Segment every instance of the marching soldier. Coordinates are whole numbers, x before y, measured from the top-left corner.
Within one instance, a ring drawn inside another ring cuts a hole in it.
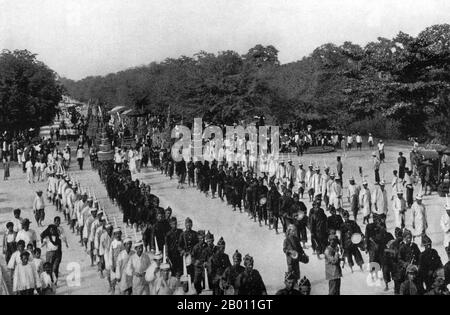
[[[432,248],[432,242],[430,238],[425,234],[422,239],[423,246],[425,246],[425,250],[421,253],[418,266],[419,268],[418,272],[419,280],[423,282],[427,291],[431,290],[433,285],[436,272],[442,268],[443,266],[441,259],[437,251]]]
[[[226,268],[223,274],[223,279],[221,287],[223,290],[225,295],[237,295],[237,291],[234,289],[238,287],[236,283],[237,278],[240,274],[244,272],[245,268],[241,264],[242,256],[237,249],[233,255],[233,265]]]
[[[231,266],[229,256],[225,252],[225,242],[222,237],[221,237],[217,243],[216,247],[214,249],[214,254],[210,257],[209,262],[210,272],[212,284],[213,295],[223,295],[225,291],[221,287],[221,283],[225,270]]]
[[[241,274],[239,274],[236,280],[236,285],[235,290],[237,291],[237,295],[252,295],[256,296],[261,295],[267,295],[266,289],[263,281],[261,276],[257,270],[253,268],[254,266],[254,262],[253,257],[247,254],[244,259],[244,263],[245,269]]]
[[[352,176],[349,181],[348,192],[348,200],[350,204],[350,208],[352,212],[355,221],[357,221],[357,215],[359,211],[359,198],[360,190],[361,188],[357,185],[355,184],[355,180]]]
[[[192,226],[193,224],[191,218],[185,218],[185,230],[180,235],[178,249],[182,258],[184,256],[186,257],[187,271],[190,276],[191,274],[191,279],[194,279],[194,267],[191,263],[192,261],[193,247],[197,244],[199,239],[197,231],[192,230]]]
[[[368,190],[368,185],[367,181],[363,181],[363,187],[360,192],[359,197],[359,204],[361,208],[363,211],[363,224],[369,224],[369,221],[371,213],[371,194],[369,188]]]
[[[165,237],[165,243],[167,247],[167,253],[169,260],[171,264],[171,269],[174,275],[178,276],[182,274],[183,263],[183,259],[180,255],[179,248],[179,243],[181,235],[183,232],[182,230],[177,228],[177,221],[176,217],[171,217],[169,221],[170,229],[167,233]]]
[[[358,247],[361,244],[354,244],[352,241],[352,236],[357,233],[362,236],[362,232],[356,221],[350,220],[350,215],[348,211],[344,210],[342,214],[344,221],[341,227],[341,243],[343,250],[343,254],[347,261],[347,262],[351,269],[352,274],[353,272],[354,261],[353,258],[354,258],[357,265],[360,267],[361,271],[363,270],[363,264],[364,262],[360,251]]]

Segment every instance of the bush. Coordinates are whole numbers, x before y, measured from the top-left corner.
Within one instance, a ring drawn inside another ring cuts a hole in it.
[[[401,139],[402,135],[400,129],[400,124],[399,122],[385,117],[380,114],[374,115],[374,117],[352,122],[349,127],[349,131],[354,132],[358,132],[364,134],[372,133],[375,137],[385,139]]]

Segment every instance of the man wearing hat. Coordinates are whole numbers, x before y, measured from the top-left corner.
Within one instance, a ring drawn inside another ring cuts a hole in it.
[[[373,166],[375,177],[375,182],[378,183],[380,182],[380,177],[379,173],[381,162],[375,151],[372,154],[373,162]]]
[[[305,189],[305,184],[306,172],[303,167],[303,163],[299,163],[299,168],[296,172],[296,179],[298,191],[298,193],[301,199],[303,199],[303,197]]]
[[[362,235],[362,232],[356,221],[350,220],[350,215],[348,211],[344,210],[342,214],[344,222],[341,227],[341,243],[343,250],[343,254],[347,260],[347,261],[353,273],[354,259],[356,263],[362,271],[362,266],[364,263],[359,247],[362,244],[354,244],[352,241],[352,236],[357,233]]]
[[[182,257],[190,258],[192,261],[192,255],[193,249],[199,240],[198,233],[192,229],[193,221],[189,218],[185,218],[185,229],[180,235],[178,244],[179,248],[178,249],[181,256]],[[187,263],[187,272],[191,275],[191,279],[194,279],[194,268],[193,264]]]
[[[122,295],[132,295],[133,278],[126,273],[126,268],[131,257],[136,252],[132,248],[132,240],[130,237],[126,237],[123,242],[124,249],[120,253],[117,259],[116,272],[116,278],[119,283],[119,290]]]
[[[242,256],[237,249],[233,255],[233,265],[230,266],[226,268],[223,274],[222,281],[220,285],[221,289],[226,293],[231,294],[238,294],[235,290],[236,286],[236,281],[237,277],[246,269],[241,265],[242,260]]]
[[[339,243],[338,237],[334,234],[330,234],[328,238],[328,242],[329,244],[325,251],[325,264],[326,280],[329,281],[329,295],[340,295],[341,280],[342,274],[341,264],[342,256],[338,245]]]
[[[285,286],[285,288],[280,290],[276,292],[276,295],[301,295],[301,292],[294,288],[298,279],[297,278],[292,272],[286,272],[285,277],[285,282],[284,280]]]
[[[375,188],[372,193],[372,212],[377,215],[384,215],[386,216],[388,212],[388,203],[387,192],[385,189],[385,182],[380,180],[379,185],[375,185]]]
[[[401,284],[400,289],[400,295],[422,295],[423,293],[423,288],[419,283],[418,278],[417,280],[418,274],[418,269],[416,265],[411,264],[406,268],[407,279]]]
[[[404,182],[404,186],[406,189],[406,200],[408,209],[411,208],[412,205],[414,200],[413,195],[414,197],[414,190],[412,174],[412,170],[408,169],[406,169],[405,172]]]
[[[162,263],[160,266],[160,275],[155,281],[152,292],[150,293],[153,295],[173,295],[178,285],[178,280],[176,277],[172,276],[170,266],[168,263]]]
[[[314,192],[314,186],[312,178],[314,174],[313,165],[311,161],[308,167],[308,171],[306,173],[305,179],[307,190],[308,188],[308,193],[310,201],[311,202],[313,202]]]
[[[359,211],[359,196],[361,188],[359,185],[356,185],[354,177],[353,176],[349,179],[348,194],[348,201],[350,204],[350,209],[352,212],[355,222],[357,219],[357,215]]]
[[[291,189],[294,187],[296,172],[295,166],[292,164],[292,160],[290,160],[289,159],[288,164],[286,167],[286,179],[288,188]]]
[[[393,198],[393,209],[395,220],[395,227],[403,229],[405,226],[405,221],[406,205],[406,201],[403,197],[403,191],[399,190]]]
[[[230,267],[231,263],[229,257],[225,252],[225,240],[221,237],[217,243],[216,247],[214,249],[214,253],[210,258],[208,262],[209,268],[210,268],[209,272],[210,276],[209,279],[211,283],[211,287],[213,291],[213,295],[224,295],[224,290],[220,286],[222,278],[226,269]]]
[[[309,260],[305,253],[304,253],[302,245],[298,236],[296,227],[292,224],[290,224],[287,229],[287,234],[285,239],[283,243],[283,251],[286,256],[287,266],[288,272],[293,274],[296,278],[297,281],[300,277],[300,269],[299,264],[300,262],[305,263],[309,263]]]
[[[178,276],[182,274],[183,266],[183,260],[178,249],[179,245],[180,237],[183,231],[177,227],[177,218],[172,216],[169,220],[170,229],[166,235],[164,244],[166,244],[167,248],[167,255],[171,264],[172,275]]]
[[[445,213],[443,213],[441,217],[440,224],[442,230],[444,234],[444,239],[443,244],[445,248],[446,248],[450,247],[450,204],[448,199],[447,202],[445,206]]]
[[[422,238],[422,242],[425,249],[421,254],[419,262],[419,270],[418,277],[425,285],[427,291],[431,290],[434,282],[434,277],[436,272],[443,267],[441,259],[437,251],[432,248],[432,242],[430,238],[425,234]]]
[[[311,235],[311,240],[313,252],[320,260],[320,255],[323,254],[327,244],[328,229],[327,228],[327,217],[324,211],[320,206],[320,200],[315,200],[313,203],[313,207],[310,211],[309,219],[309,223]]]
[[[268,295],[266,290],[265,285],[260,274],[254,267],[254,262],[253,258],[248,253],[244,258],[244,262],[245,270],[236,278],[235,287],[236,295],[252,295],[256,296],[259,295]]]
[[[312,176],[311,183],[312,181],[312,185],[314,192],[314,197],[318,197],[317,196],[322,194],[321,187],[322,189],[321,183],[322,179],[322,175],[320,173],[320,167],[316,165],[315,172]]]
[[[277,168],[276,175],[276,179],[281,183],[286,183],[287,179],[287,172],[286,168],[285,163],[284,161],[280,161],[280,162]]]
[[[341,178],[338,174],[334,180],[334,181],[331,185],[329,195],[330,193],[330,205],[333,205],[335,209],[341,209],[343,205],[342,197],[343,195],[343,191]]]
[[[330,169],[327,165],[324,170],[324,173],[321,178],[321,189],[322,197],[324,201],[326,209],[327,207],[328,209],[329,201],[329,197],[330,193],[328,190],[328,182],[330,179],[329,171]]]
[[[205,265],[213,254],[214,246],[214,236],[209,232],[205,235],[205,231],[199,231],[198,236],[198,243],[194,247],[192,252],[192,256],[194,263],[194,286],[198,295],[203,291],[202,283],[204,283]]]
[[[419,263],[420,255],[421,253],[417,245],[412,240],[413,236],[410,230],[405,229],[403,232],[403,243],[400,245],[398,258],[399,260],[399,269],[403,276],[401,280],[406,279],[406,270],[409,265],[412,264],[417,266]]]
[[[411,209],[412,209],[412,225],[413,229],[412,233],[413,233],[414,240],[415,242],[415,238],[421,237],[426,234],[426,231],[428,227],[426,209],[422,201],[422,196],[417,194],[416,199],[416,200]]]
[[[149,286],[145,278],[147,269],[150,267],[151,261],[148,255],[144,251],[143,244],[142,240],[136,240],[134,245],[135,253],[131,255],[127,264],[125,272],[128,276],[132,277],[132,295],[149,295]]]

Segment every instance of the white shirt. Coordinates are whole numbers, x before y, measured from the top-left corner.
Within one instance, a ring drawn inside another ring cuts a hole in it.
[[[32,160],[28,160],[25,165],[25,167],[27,171],[28,172],[32,172],[33,165],[31,161]]]
[[[29,229],[28,231],[22,230],[19,231],[16,237],[16,242],[20,241],[18,240],[22,240],[24,241],[26,246],[31,243],[38,240],[37,239],[36,232],[33,230]]]

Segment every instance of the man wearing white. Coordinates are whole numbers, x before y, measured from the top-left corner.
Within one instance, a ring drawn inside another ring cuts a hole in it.
[[[381,181],[375,188],[373,192],[372,193],[372,212],[375,214],[380,215],[384,215],[386,219],[386,217],[388,212],[388,202],[387,193],[385,189],[385,182]]]
[[[403,229],[405,226],[405,221],[406,205],[406,201],[403,196],[403,192],[402,191],[398,191],[395,196],[394,194],[393,196],[394,200],[393,201],[393,209],[395,220],[395,226],[398,228]]]
[[[343,194],[342,185],[340,181],[341,179],[339,175],[337,175],[334,181],[331,185],[330,198],[330,205],[333,205],[336,210],[342,208],[342,198]]]
[[[303,164],[301,163],[299,163],[299,168],[296,173],[296,179],[298,190],[299,195],[303,200],[303,196],[305,189],[305,184],[306,172],[303,168]]]
[[[416,200],[411,209],[412,209],[412,217],[413,223],[412,221],[413,233],[413,240],[418,237],[422,237],[426,232],[428,226],[427,222],[427,218],[426,209],[422,202],[422,196],[417,194],[416,199]]]
[[[322,194],[321,187],[322,189],[321,182],[322,176],[320,173],[320,168],[318,165],[315,169],[315,173],[312,176],[312,181],[311,179],[312,186],[314,190],[314,198]]]

